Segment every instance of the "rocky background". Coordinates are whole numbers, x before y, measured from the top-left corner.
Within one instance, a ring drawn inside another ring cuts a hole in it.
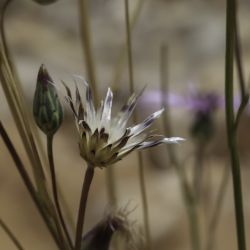
[[[161,106],[159,99],[151,96],[152,91],[159,91],[160,79],[160,47],[164,44],[168,46],[169,55],[168,60],[169,84],[170,91],[183,98],[189,96],[191,85],[200,91],[215,92],[223,98],[224,80],[225,28],[225,1],[189,0],[145,0],[133,32],[133,52],[136,89],[140,90],[146,84],[145,97],[140,104],[141,119]],[[55,81],[59,83],[62,78],[73,87],[73,74],[86,76],[83,54],[79,32],[78,5],[76,0],[60,0],[55,4],[47,6],[40,6],[30,0],[19,0],[12,3],[6,17],[6,31],[10,49],[18,70],[27,102],[27,108],[31,110],[37,72],[40,65],[44,63]],[[175,171],[168,164],[165,148],[149,150],[144,153],[151,228],[154,250],[189,250],[189,236],[186,215],[180,192],[179,184]],[[104,97],[107,86],[111,85],[115,90],[116,103],[118,107],[128,94],[128,76],[126,63],[120,80],[113,83],[115,66],[125,41],[124,2],[120,0],[93,0],[89,2],[91,21],[91,30],[98,82],[99,94]],[[12,160],[0,139],[0,214],[16,234],[27,250],[55,249],[54,244],[32,203],[15,169]],[[70,213],[76,215],[85,164],[78,154],[76,130],[66,107],[66,121],[56,136],[55,143],[55,157],[58,179]],[[225,165],[229,167],[226,146],[224,115],[224,108],[222,104],[215,117],[216,132],[210,146],[206,162],[205,181],[209,182],[208,198],[200,212],[201,216],[201,232],[205,243],[207,224],[214,201]],[[115,167],[117,177],[117,193],[120,207],[124,207],[129,201],[129,208],[138,207],[128,216],[140,225],[142,220],[137,161],[136,154],[134,153]],[[192,172],[194,146],[189,131],[193,117],[191,111],[184,105],[171,105],[171,114],[174,133],[187,139],[185,143],[176,148],[188,171]],[[217,235],[217,249],[235,250],[236,246],[233,197],[230,175]],[[250,233],[249,166],[249,114],[247,111],[242,120],[239,133],[239,144],[242,162],[244,200],[246,219],[246,236]],[[107,194],[105,188],[105,170],[97,170],[90,197],[87,213],[86,230],[99,220],[108,210]],[[250,39],[249,24],[250,2],[246,0],[239,1],[240,31],[242,42],[245,74],[248,78],[250,59]],[[24,160],[28,164],[26,156],[1,88],[0,90],[0,117]],[[10,250],[15,248],[0,228],[0,249]],[[134,11],[137,1],[131,2],[131,14]],[[160,120],[157,127],[162,131]],[[75,216],[71,219],[75,222]]]

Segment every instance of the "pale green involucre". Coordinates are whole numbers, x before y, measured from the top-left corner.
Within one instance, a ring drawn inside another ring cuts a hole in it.
[[[43,64],[40,68],[37,79],[37,83],[33,103],[33,113],[36,123],[41,130],[47,135],[53,135],[59,128],[63,120],[63,109],[60,102],[56,89],[52,80]]]

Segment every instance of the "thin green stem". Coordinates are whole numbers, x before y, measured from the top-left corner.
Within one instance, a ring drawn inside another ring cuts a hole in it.
[[[240,39],[240,35],[238,23],[237,12],[238,14],[237,2],[235,2],[235,14],[234,18],[235,36],[235,50],[236,64],[238,76],[240,89],[241,93],[241,97],[243,100],[246,94],[246,86],[243,69],[242,60],[242,55]]]
[[[117,198],[116,187],[115,176],[115,172],[114,165],[110,165],[106,170],[106,177],[107,189],[109,204],[111,208],[112,209],[116,210],[117,208]]]
[[[4,30],[5,19],[5,15],[8,8],[13,0],[6,0],[4,4],[3,5],[1,12],[0,20],[1,30],[0,28],[1,35],[3,42],[4,49],[6,52],[8,61],[12,69],[13,67],[12,62],[9,55],[9,52],[6,40],[5,29]]]
[[[133,64],[132,48],[131,31],[130,21],[129,8],[129,0],[124,0],[125,2],[125,13],[126,31],[126,35],[127,53],[128,62],[129,74],[129,89],[130,93],[134,93],[135,92],[134,85],[134,81]]]
[[[152,249],[151,237],[149,221],[149,217],[148,204],[146,188],[145,172],[144,171],[143,156],[141,152],[138,152],[139,177],[140,183],[140,187],[142,203],[143,211],[143,218],[145,230],[146,245],[146,249],[148,250]]]
[[[24,250],[24,248],[20,243],[16,237],[5,223],[0,217],[0,225],[5,232],[9,237],[16,247],[16,248],[20,250]]]
[[[94,98],[95,104],[97,107],[97,100],[99,100],[98,95],[96,79],[96,73],[93,53],[92,46],[92,42],[90,28],[90,22],[88,6],[88,1],[86,0],[78,0],[79,8],[79,21],[81,37],[82,47],[84,52],[85,64],[87,71],[88,79],[92,88],[94,93]]]
[[[228,145],[230,156],[232,171],[233,182],[234,196],[235,212],[237,233],[238,247],[239,250],[246,250],[245,232],[244,217],[243,204],[241,182],[241,178],[239,157],[236,142],[236,132],[234,124],[235,120],[234,120],[233,97],[233,69],[235,38],[235,10],[236,12],[235,0],[227,0],[226,37],[225,67],[225,91],[226,121],[227,131]]]
[[[141,196],[142,200],[143,212],[144,225],[145,231],[146,244],[146,248],[149,250],[151,249],[151,238],[149,222],[149,217],[148,206],[146,188],[145,180],[145,176],[143,164],[143,157],[141,152],[138,152],[139,177],[140,185]],[[134,83],[133,62],[132,51],[131,30],[130,24],[129,9],[129,0],[124,0],[125,2],[125,16],[126,26],[127,48],[128,57],[129,79],[129,86],[130,92],[131,94],[135,92],[134,89]],[[135,124],[137,121],[137,112],[134,112],[134,116],[133,116]]]
[[[237,3],[234,4],[236,4],[235,11],[235,16],[234,20],[235,24],[235,49],[236,65],[238,76],[239,85],[241,93],[241,102],[236,115],[235,122],[235,130],[237,130],[239,124],[240,118],[242,114],[248,103],[249,99],[249,91],[246,91],[246,84],[243,70],[242,59],[242,55],[240,39],[240,35],[238,21],[237,14],[238,12]]]
[[[194,168],[194,175],[193,179],[194,183],[193,188],[194,186],[194,193],[196,201],[198,202],[200,201],[203,189],[203,181],[204,163],[204,158],[206,143],[205,141],[200,141],[196,143],[195,163]]]
[[[24,166],[19,156],[10,139],[1,122],[0,120],[0,133],[5,144],[8,149],[8,150],[14,161],[18,171],[31,197],[48,228],[57,245],[60,249],[64,249],[62,248],[61,247],[61,241],[58,236],[53,224],[51,223],[50,216],[46,211],[41,203],[43,202],[39,199],[39,195],[36,191]]]
[[[166,148],[167,149],[171,164],[172,164],[175,169],[180,183],[181,191],[189,223],[190,230],[189,230],[191,242],[191,248],[194,250],[200,250],[201,248],[199,227],[199,223],[197,210],[197,206],[194,195],[193,195],[189,184],[187,178],[185,170],[181,165],[179,161],[178,157],[175,151],[175,148],[168,144]],[[168,89],[168,66],[167,64],[168,50],[166,45],[162,45],[160,52],[160,67],[161,83],[162,101],[162,105],[165,109],[162,118],[164,130],[167,136],[171,137],[173,133],[172,130],[171,122],[168,103],[168,98],[167,96],[169,92]]]
[[[198,217],[198,213],[197,208],[198,208],[197,204],[198,203],[193,200],[193,202],[191,201],[188,202],[188,212],[190,220],[190,228],[191,232],[190,232],[192,243],[192,249],[195,250],[200,250],[201,248],[200,235],[199,222]]]
[[[81,245],[83,230],[85,215],[89,191],[93,179],[94,173],[94,166],[88,165],[85,175],[84,182],[83,181],[82,191],[81,195],[79,208],[78,215],[76,233],[75,246],[75,250],[80,250],[81,246]]]
[[[54,135],[50,136],[51,135],[47,136],[47,150],[50,168],[51,177],[52,189],[53,196],[56,208],[59,218],[60,222],[67,240],[71,250],[72,248],[73,250],[73,244],[67,228],[64,220],[60,204],[58,196],[57,184],[56,177],[54,162],[53,151],[53,136]]]
[[[126,45],[126,41],[122,46],[115,64],[114,69],[114,73],[112,77],[111,84],[113,90],[115,90],[120,86],[119,83],[121,79],[123,70],[124,68],[124,63],[126,58],[127,50]],[[141,12],[143,5],[146,1],[144,0],[139,0],[132,15],[130,25],[131,29],[131,33],[132,32],[136,24]]]
[[[211,219],[209,223],[208,234],[206,246],[205,250],[212,250],[214,249],[215,239],[217,228],[220,216],[222,211],[223,203],[229,180],[229,176],[230,170],[228,166],[225,166],[224,169],[222,179],[219,188],[215,203],[215,205],[214,209],[212,213]]]

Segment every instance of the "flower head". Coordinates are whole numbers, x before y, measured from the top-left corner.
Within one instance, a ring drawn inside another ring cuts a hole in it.
[[[110,88],[108,89],[105,100],[101,102],[100,108],[96,111],[93,102],[91,89],[88,84],[84,81],[86,90],[85,93],[85,103],[83,104],[82,98],[76,85],[75,103],[73,101],[70,89],[65,85],[67,92],[66,100],[67,100],[72,110],[76,120],[76,124],[79,134],[79,142],[80,154],[87,162],[93,166],[105,167],[120,160],[131,152],[137,149],[139,150],[155,146],[164,143],[177,143],[183,139],[178,137],[166,138],[165,137],[153,134],[147,130],[152,124],[162,113],[163,109],[156,112],[147,117],[143,122],[131,127],[127,127],[128,120],[131,116],[140,95],[133,94],[128,100],[115,117],[111,117],[113,94]]]

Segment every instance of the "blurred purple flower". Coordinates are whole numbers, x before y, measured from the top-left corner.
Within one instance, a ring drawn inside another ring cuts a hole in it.
[[[194,88],[190,88],[187,94],[180,94],[172,92],[168,93],[163,93],[159,90],[150,90],[145,92],[141,99],[141,104],[146,107],[158,107],[162,106],[162,98],[164,98],[167,106],[177,108],[187,109],[191,111],[210,112],[219,108],[224,108],[225,104],[225,97],[215,92],[201,92]],[[241,99],[239,95],[234,98],[234,105],[236,111],[239,107]],[[248,112],[250,111],[250,107],[247,107]]]
[[[205,92],[197,91],[196,89],[192,89],[190,92],[190,94],[186,97],[187,103],[188,108],[195,113],[206,114],[208,114],[212,112],[217,110],[218,108],[223,106],[224,104],[224,99],[215,92]]]

